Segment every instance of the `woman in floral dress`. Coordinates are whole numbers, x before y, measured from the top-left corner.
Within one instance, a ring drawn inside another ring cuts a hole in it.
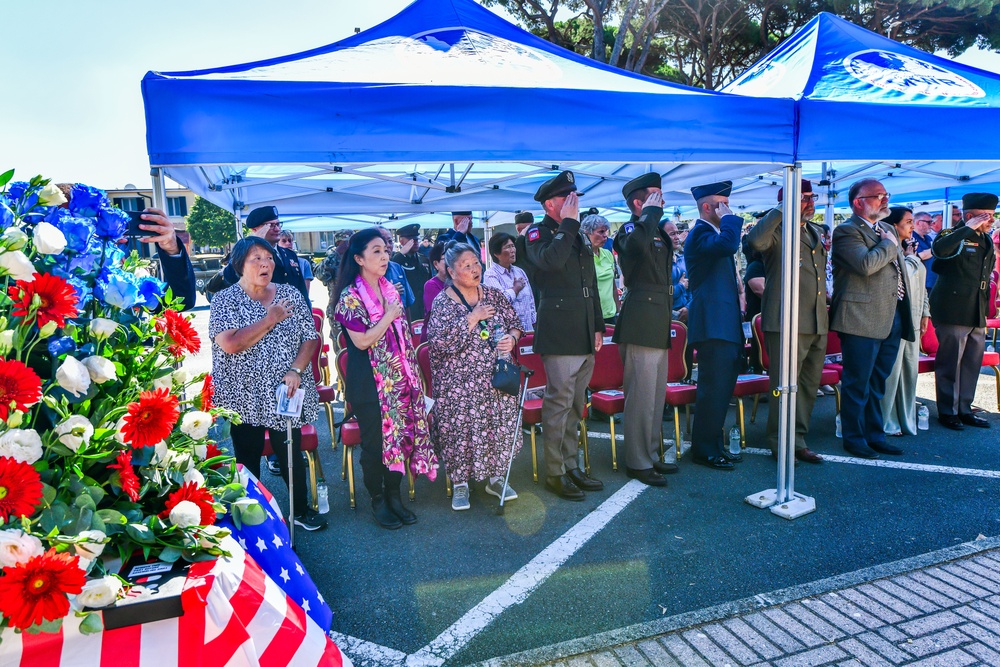
[[[414,474],[424,474],[432,481],[436,478],[437,460],[429,441],[425,404],[409,327],[397,290],[385,277],[389,261],[386,245],[376,227],[353,234],[342,262],[335,292],[337,299],[335,318],[345,332],[348,355],[348,364],[345,382],[347,400],[359,424],[361,435],[363,483],[371,495],[374,518],[381,527],[391,529],[417,522],[417,516],[401,503],[400,486],[407,464]]]
[[[511,441],[518,435],[514,454],[520,447],[520,436],[515,433],[518,404],[516,398],[493,388],[491,381],[498,353],[510,354],[522,332],[520,320],[503,292],[481,285],[482,267],[475,249],[465,244],[456,244],[444,253],[450,285],[435,298],[427,326],[433,386],[435,393],[433,439],[454,485],[452,508],[457,511],[469,509],[469,481],[487,481],[486,492],[499,498],[503,489],[504,477],[512,454]],[[504,333],[500,341],[494,341],[494,332],[499,325]],[[518,496],[508,485],[505,502]]]

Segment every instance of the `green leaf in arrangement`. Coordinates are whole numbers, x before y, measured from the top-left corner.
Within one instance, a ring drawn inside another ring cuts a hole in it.
[[[159,553],[159,559],[165,562],[170,563],[176,562],[182,555],[182,551],[175,547],[167,546]]]
[[[91,612],[86,614],[85,618],[80,625],[80,632],[85,635],[96,634],[101,632],[104,628],[101,613]]]
[[[0,175],[0,188],[5,187],[7,183],[11,181],[15,172],[15,169],[11,169]]]

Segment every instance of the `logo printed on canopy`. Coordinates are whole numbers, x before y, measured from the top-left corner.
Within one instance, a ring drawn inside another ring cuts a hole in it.
[[[869,49],[857,52],[845,58],[843,62],[845,69],[852,77],[876,87],[911,95],[923,95],[933,97],[961,97],[980,98],[985,97],[985,91],[976,84],[954,72],[932,63],[909,56],[882,50]]]
[[[460,26],[436,29],[411,35],[410,39],[428,46],[460,62],[466,60],[480,62],[487,62],[500,69],[508,69],[522,76],[529,73],[543,80],[556,79],[560,73],[558,67],[535,51],[510,40]],[[399,46],[404,53],[409,48],[405,43]]]

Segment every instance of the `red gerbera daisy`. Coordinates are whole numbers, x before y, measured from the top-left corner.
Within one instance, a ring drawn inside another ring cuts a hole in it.
[[[224,453],[216,444],[209,442],[206,447],[206,461],[216,457],[224,455]],[[216,463],[211,466],[212,469],[218,469],[223,465],[220,463]]]
[[[14,360],[8,361],[0,358],[0,419],[6,420],[12,410],[24,411],[41,400],[41,380],[35,372],[20,361]]]
[[[213,382],[211,374],[206,374],[203,384],[202,391],[200,397],[200,409],[205,412],[210,411],[213,406],[214,388]]]
[[[78,557],[67,553],[57,553],[53,548],[44,554],[34,557],[22,564],[14,567],[4,568],[4,576],[0,577],[0,614],[7,616],[12,627],[24,630],[36,624],[62,618],[69,613],[70,605],[67,595],[80,593],[85,582],[85,574],[78,564]]]
[[[163,314],[163,318],[156,320],[157,330],[165,332],[170,343],[168,350],[174,355],[179,357],[185,352],[193,354],[199,352],[201,343],[199,335],[192,325],[186,318],[176,311],[167,309]]]
[[[165,506],[165,510],[158,515],[164,519],[168,517],[171,510],[182,501],[189,501],[196,504],[199,508],[201,513],[201,525],[211,525],[215,523],[216,513],[212,505],[214,499],[209,491],[193,482],[187,482],[169,496]]]
[[[118,471],[119,480],[123,491],[134,502],[138,501],[139,497],[140,483],[132,467],[132,452],[127,450],[119,453],[115,464],[109,464],[107,468]]]
[[[139,401],[129,404],[122,429],[124,440],[134,448],[139,448],[156,444],[168,438],[179,416],[178,399],[169,393],[168,388],[162,387],[154,391],[146,391],[141,393]]]
[[[0,518],[6,522],[12,517],[30,516],[40,504],[43,496],[41,480],[39,474],[32,465],[4,456],[0,458]]]
[[[37,326],[41,327],[52,321],[59,327],[65,327],[65,318],[77,316],[78,312],[76,307],[77,297],[74,289],[65,279],[52,274],[36,274],[34,281],[28,282],[19,280],[8,288],[8,294],[14,302],[13,316],[29,318],[32,314],[33,302],[37,295],[39,302],[35,315]]]

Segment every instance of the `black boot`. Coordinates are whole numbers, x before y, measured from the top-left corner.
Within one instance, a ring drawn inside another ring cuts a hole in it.
[[[380,494],[372,497],[372,508],[374,519],[379,526],[386,529],[394,530],[399,528],[403,525],[399,518],[390,508],[385,496]]]
[[[405,507],[401,500],[400,489],[387,489],[385,493],[386,502],[390,511],[396,515],[403,525],[412,525],[417,523],[417,516],[411,511]]]

